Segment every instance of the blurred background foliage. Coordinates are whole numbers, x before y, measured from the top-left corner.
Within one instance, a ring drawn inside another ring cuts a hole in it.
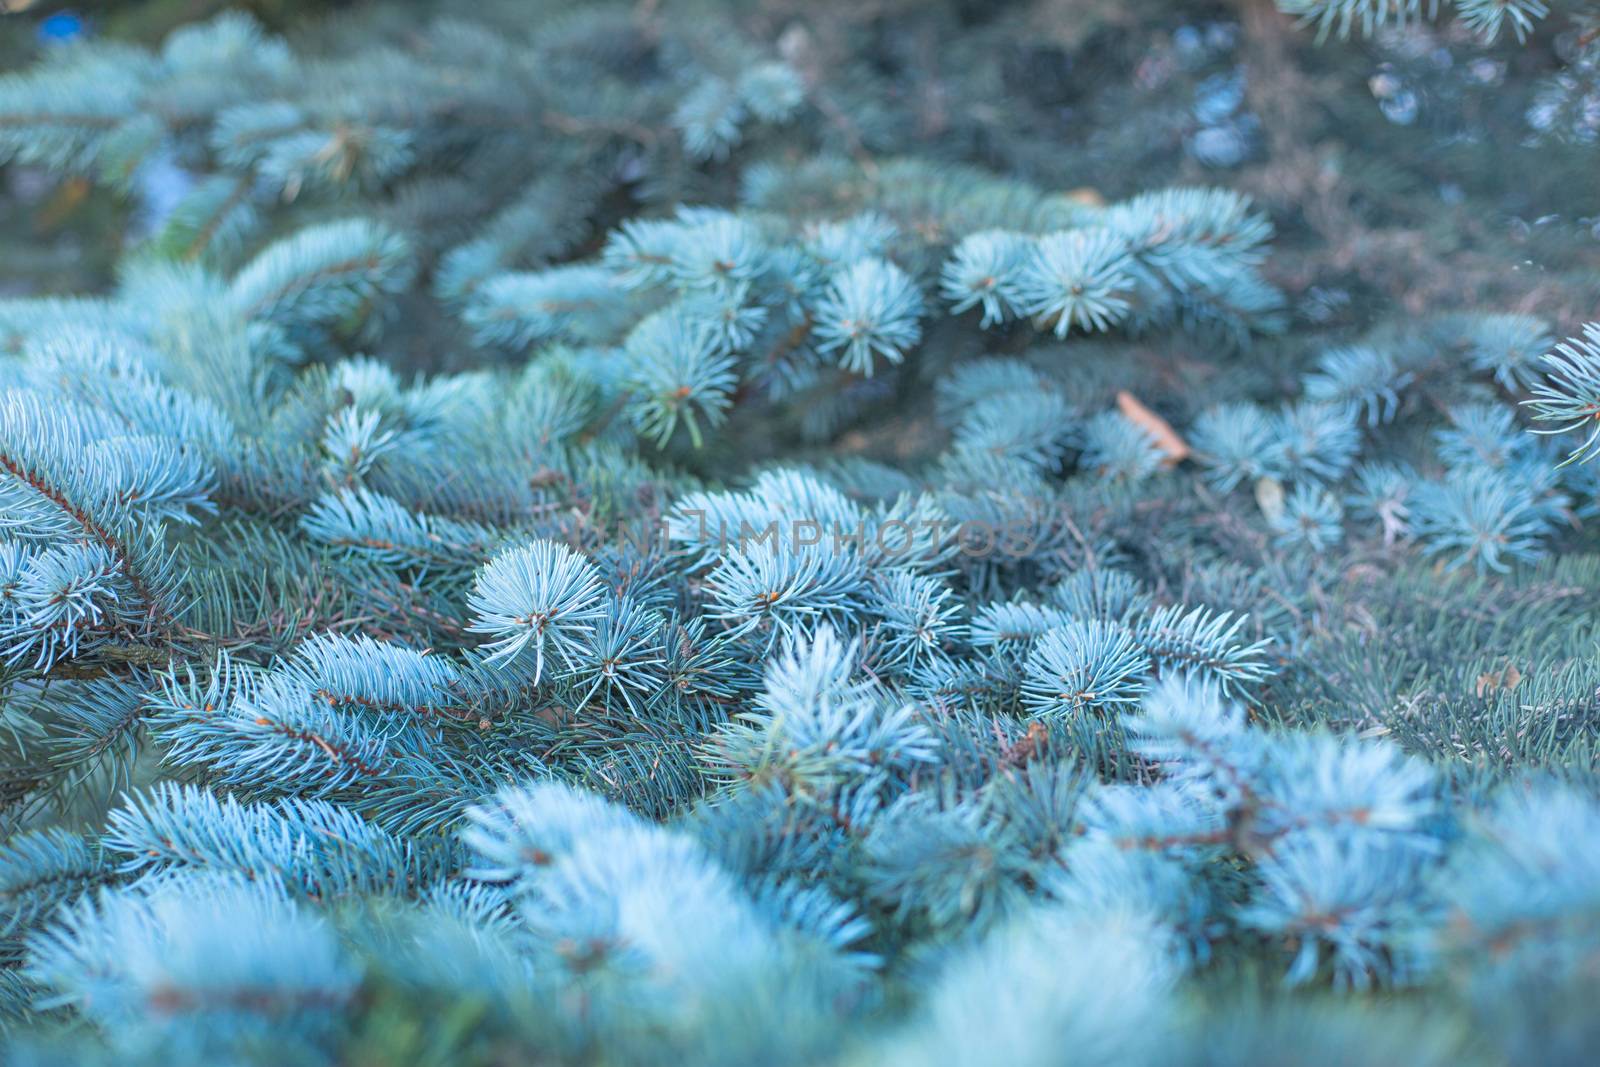
[[[658,174],[636,173],[587,208],[593,235],[667,198],[726,203],[752,158],[806,158],[831,137],[872,156],[906,155],[969,163],[1096,203],[1171,183],[1225,184],[1248,193],[1270,212],[1279,232],[1269,278],[1292,296],[1302,327],[1362,327],[1395,314],[1491,306],[1544,315],[1565,331],[1583,319],[1600,291],[1600,184],[1593,181],[1593,114],[1557,130],[1538,112],[1555,79],[1586,45],[1582,22],[1553,13],[1522,43],[1507,32],[1489,44],[1458,21],[1425,22],[1359,39],[1322,41],[1266,0],[994,0],[825,2],[696,0],[669,5],[673,19],[733,20],[755,41],[772,42],[822,87],[819,130],[785,126],[760,145],[742,145],[726,163],[685,169],[670,190],[651,187]],[[16,71],[65,40],[88,35],[156,45],[174,28],[229,8],[246,10],[303,54],[338,54],[356,42],[423,49],[434,20],[467,14],[452,2],[144,0],[75,5],[7,0],[0,28],[0,66]],[[111,196],[28,165],[0,166],[0,294],[17,295],[105,290],[122,250],[149,234],[192,180],[179,161],[145,172],[128,195]],[[457,369],[488,357],[442,322],[443,335],[414,336],[407,349],[382,353],[396,363],[426,370]],[[471,17],[516,36],[542,20],[572,17],[585,4],[493,1],[471,5]],[[416,210],[396,188],[396,210]]]

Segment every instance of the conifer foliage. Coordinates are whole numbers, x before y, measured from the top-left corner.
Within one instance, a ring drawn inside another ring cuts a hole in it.
[[[890,151],[894,97],[819,77],[807,40],[761,36],[720,8],[577,5],[518,35],[447,19],[414,38],[296,49],[237,13],[178,30],[153,52],[91,40],[0,80],[0,155],[127,196],[153,158],[180,159],[192,181],[162,221],[131,243],[109,292],[0,299],[0,1016],[8,1063],[1251,1063],[1302,1051],[1306,1062],[1580,1063],[1600,1042],[1593,1006],[1600,939],[1600,665],[1594,657],[1600,330],[1492,308],[1388,317],[1363,330],[1314,329],[1310,297],[1273,271],[1274,217],[1242,191],[1193,182],[1105,197]],[[1405,4],[1298,4],[1296,12],[1332,31],[1408,15]],[[1456,16],[1487,33],[1524,34],[1544,5],[1460,3]],[[418,338],[454,346],[415,373]]]

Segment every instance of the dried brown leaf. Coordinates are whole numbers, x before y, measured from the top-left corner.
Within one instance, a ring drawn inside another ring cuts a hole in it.
[[[1165,454],[1164,465],[1170,467],[1189,457],[1193,453],[1188,445],[1167,422],[1124,389],[1117,394],[1117,404],[1122,415],[1143,428],[1154,437],[1158,446]]]

